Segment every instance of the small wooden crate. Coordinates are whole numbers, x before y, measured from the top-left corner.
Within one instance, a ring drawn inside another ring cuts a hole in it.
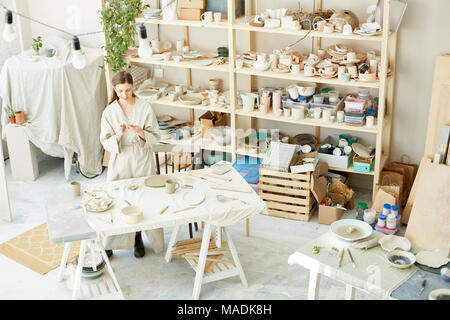
[[[310,186],[311,180],[311,172],[298,174],[281,172],[265,169],[260,165],[259,192],[259,196],[263,199],[267,206],[269,215],[289,219],[304,221],[309,221],[315,208],[316,202],[312,194]]]

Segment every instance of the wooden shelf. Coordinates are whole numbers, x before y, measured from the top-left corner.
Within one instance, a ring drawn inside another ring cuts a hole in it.
[[[338,124],[337,122],[329,123],[325,122],[321,119],[318,120],[314,119],[308,118],[301,120],[294,120],[291,118],[283,115],[277,116],[271,111],[268,113],[263,115],[258,111],[248,112],[244,112],[241,108],[235,111],[237,115],[246,116],[256,118],[271,120],[288,123],[292,123],[294,124],[312,126],[328,128],[336,129],[346,131],[354,131],[374,134],[378,133],[377,132],[376,120],[374,127],[360,126],[362,127],[355,126],[351,126],[343,124]]]
[[[301,37],[305,36],[312,37],[329,38],[333,39],[348,40],[371,41],[376,41],[381,42],[383,39],[382,35],[370,36],[363,36],[356,34],[348,35],[344,35],[341,33],[334,32],[329,34],[317,31],[301,30],[287,29],[279,28],[275,28],[255,27],[248,24],[239,24],[239,23],[232,26],[236,30],[248,31],[266,33],[273,33],[278,34],[293,35]]]
[[[221,65],[198,66],[192,64],[185,60],[179,62],[171,61],[165,61],[161,60],[157,61],[148,59],[138,58],[127,58],[128,62],[132,64],[148,64],[164,66],[171,67],[176,67],[190,69],[206,70],[211,71],[225,72],[229,72],[229,67],[228,63]]]
[[[268,71],[258,71],[247,67],[238,69],[234,69],[235,73],[240,74],[256,76],[275,78],[293,81],[310,82],[320,83],[327,84],[344,86],[348,86],[370,88],[380,88],[380,81],[369,82],[357,81],[352,79],[348,82],[341,81],[336,78],[327,79],[319,76],[307,77],[303,75],[303,71],[297,74],[289,73],[280,73],[267,70]]]
[[[226,105],[226,109],[225,107],[216,107],[211,105],[207,106],[199,105],[187,105],[182,103],[178,101],[172,101],[166,96],[155,100],[146,100],[149,102],[153,104],[160,105],[164,105],[176,107],[180,108],[193,109],[201,110],[206,111],[213,111],[227,113],[231,113],[229,105]]]
[[[138,17],[137,19],[136,17],[136,23],[142,23],[158,25],[164,25],[181,26],[196,27],[213,28],[224,29],[228,29],[228,25],[229,26],[227,21],[207,23],[201,21],[195,20],[173,20],[151,19],[146,19],[142,17]]]

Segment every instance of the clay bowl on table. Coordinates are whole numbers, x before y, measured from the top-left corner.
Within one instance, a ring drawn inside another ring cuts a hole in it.
[[[122,216],[121,216],[123,221],[128,224],[134,224],[138,223],[142,221],[144,217],[143,216],[142,210],[140,207],[134,206],[128,206],[126,207],[125,207],[121,210]]]
[[[416,258],[414,254],[409,252],[398,250],[393,250],[395,251],[391,251],[386,254],[386,258],[390,265],[391,265],[397,268],[408,268],[413,265],[416,261]]]

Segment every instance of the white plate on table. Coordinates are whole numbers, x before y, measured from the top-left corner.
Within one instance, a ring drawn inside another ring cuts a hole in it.
[[[114,201],[111,199],[103,197],[93,197],[95,198],[91,198],[85,202],[83,204],[87,211],[92,212],[103,212],[109,210],[113,205]]]
[[[330,226],[330,231],[334,234],[339,238],[346,241],[355,241],[364,239],[370,236],[373,230],[371,226],[366,222],[354,219],[343,219],[333,222]],[[346,231],[350,228],[352,228],[353,232]]]
[[[191,191],[187,191],[183,196],[183,200],[187,205],[194,206],[201,204],[204,201],[205,197],[205,193],[201,191],[197,190],[189,190]]]

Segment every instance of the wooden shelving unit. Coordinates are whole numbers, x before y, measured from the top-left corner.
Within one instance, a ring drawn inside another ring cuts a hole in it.
[[[254,127],[254,119],[263,119],[306,126],[315,126],[316,137],[320,139],[320,128],[331,128],[339,131],[368,133],[376,136],[376,150],[374,170],[369,173],[356,173],[373,176],[373,187],[379,182],[380,173],[389,158],[392,121],[392,111],[395,77],[395,66],[397,33],[390,32],[389,17],[391,0],[383,0],[383,33],[376,36],[344,35],[337,33],[326,34],[321,32],[304,30],[290,30],[278,28],[274,29],[253,27],[242,21],[246,19],[235,19],[235,0],[227,0],[228,11],[227,20],[219,23],[206,23],[199,21],[193,21],[177,20],[173,21],[155,20],[149,20],[137,17],[136,22],[157,25],[159,30],[160,25],[182,26],[184,28],[185,44],[189,46],[189,27],[211,28],[227,30],[229,53],[229,63],[225,65],[199,67],[184,61],[177,63],[173,61],[167,62],[136,58],[129,59],[130,64],[147,64],[182,68],[186,69],[187,85],[192,86],[191,70],[207,70],[228,73],[229,78],[230,106],[226,109],[199,105],[193,106],[188,106],[162,98],[151,103],[191,109],[191,122],[194,121],[194,109],[226,112],[230,114],[232,133],[236,137],[237,123],[237,117],[247,117],[251,128]],[[371,82],[354,81],[342,82],[335,78],[329,79],[318,77],[306,77],[301,74],[278,73],[267,71],[262,72],[247,68],[235,69],[236,45],[236,31],[244,33],[246,44],[244,50],[254,50],[253,43],[254,33],[270,33],[297,36],[306,36],[312,39],[316,45],[312,47],[315,52],[321,47],[321,39],[325,38],[339,40],[366,41],[372,43],[379,43],[381,55],[381,73],[379,81]],[[237,75],[248,77],[240,87],[239,91],[251,91],[253,77],[266,77],[293,81],[314,82],[326,85],[377,89],[379,101],[378,108],[378,117],[374,127],[356,127],[334,123],[325,123],[320,120],[306,119],[297,121],[283,116],[277,117],[272,113],[263,115],[258,112],[246,113],[237,105]],[[245,155],[263,157],[263,155],[249,153],[237,146],[237,139],[233,139],[231,145],[226,148],[215,146],[211,144],[203,144],[202,149],[226,152],[231,152],[233,162],[238,155]],[[248,17],[254,14],[251,0],[245,0],[245,16]],[[314,10],[322,10],[322,0],[313,0]],[[346,169],[330,168],[337,171],[355,173],[352,166]],[[389,64],[391,75],[387,76],[386,71]],[[111,80],[107,79],[109,85]]]

